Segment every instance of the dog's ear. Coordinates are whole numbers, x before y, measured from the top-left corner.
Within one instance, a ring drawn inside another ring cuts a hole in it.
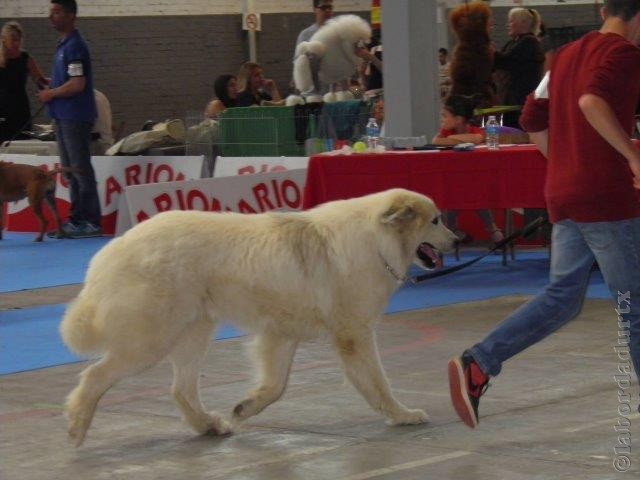
[[[417,213],[414,207],[410,204],[402,202],[403,203],[398,202],[390,207],[389,209],[382,214],[381,222],[384,224],[400,226],[412,222],[416,219]]]

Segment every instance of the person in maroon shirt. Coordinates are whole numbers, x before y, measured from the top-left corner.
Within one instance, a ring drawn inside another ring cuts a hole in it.
[[[451,398],[456,411],[465,424],[473,428],[478,425],[478,404],[490,377],[498,375],[505,361],[554,332],[576,317],[581,310],[593,264],[597,262],[617,307],[619,344],[628,348],[625,355],[618,354],[620,360],[627,363],[623,370],[630,376],[629,352],[636,372],[640,372],[640,181],[640,151],[631,140],[635,108],[640,98],[640,49],[635,45],[640,37],[640,0],[606,0],[601,11],[604,21],[601,28],[562,48],[556,53],[549,74],[527,99],[520,121],[548,161],[545,194],[550,219],[553,224],[550,282],[544,291],[511,314],[482,341],[450,361],[448,366]]]

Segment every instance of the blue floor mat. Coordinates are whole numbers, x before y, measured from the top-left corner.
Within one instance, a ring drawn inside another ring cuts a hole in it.
[[[0,311],[0,374],[9,374],[85,360],[76,356],[64,346],[58,332],[58,327],[63,315],[66,305],[60,304],[37,307],[4,311]],[[219,340],[238,337],[244,334],[228,325],[223,325],[217,330],[215,339]]]
[[[466,269],[416,285],[402,286],[391,299],[386,313],[393,313],[518,294],[531,295],[540,292],[547,283],[549,266],[548,253],[545,249],[531,252],[518,251],[516,260],[505,266],[501,266],[501,255],[492,255]],[[75,240],[46,240],[44,244],[32,243],[33,234],[9,234],[0,244],[0,292],[13,291],[83,282],[90,257],[111,239],[103,238]],[[80,361],[62,343],[57,330],[66,305],[52,305],[16,310],[0,311],[0,375]],[[587,296],[591,298],[610,298],[599,271],[594,270]],[[231,327],[221,327],[216,338],[230,338],[243,335]],[[467,261],[481,252],[466,249],[459,262]],[[447,267],[457,263],[451,255],[444,258]],[[423,272],[413,267],[411,274],[416,275]]]
[[[501,255],[492,255],[467,268],[448,275],[425,281],[417,285],[405,285],[394,294],[389,303],[387,313],[393,313],[457,303],[482,300],[509,295],[533,295],[541,292],[548,282],[549,268],[549,256],[546,250],[529,252],[517,251],[515,261],[510,260],[507,266],[501,266]],[[603,299],[611,298],[600,272],[596,270],[592,274],[586,298]],[[460,261],[456,262],[451,254],[445,257],[445,266],[449,267],[473,258],[482,252],[476,251],[465,251],[461,256]],[[415,276],[425,272],[414,266],[410,273]]]
[[[60,240],[47,238],[42,242],[33,242],[34,233],[22,233],[4,232],[4,239],[0,241],[0,293],[78,283],[83,281],[90,260],[99,249],[110,241],[112,237],[104,237]]]

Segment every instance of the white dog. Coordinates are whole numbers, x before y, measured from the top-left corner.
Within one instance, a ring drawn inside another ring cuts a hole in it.
[[[356,71],[360,63],[360,58],[353,53],[357,45],[365,45],[370,42],[371,34],[371,26],[359,16],[353,15],[341,15],[326,22],[311,38],[308,42],[301,42],[297,47],[295,53],[293,76],[296,88],[302,92],[321,92],[321,85],[332,85],[350,78]]]
[[[374,328],[405,271],[419,253],[431,269],[439,262],[434,248],[448,251],[456,238],[442,223],[439,211],[429,198],[406,190],[396,189],[359,198],[328,203],[306,212],[251,214],[168,211],[140,224],[109,243],[92,259],[83,289],[67,311],[60,328],[65,343],[78,354],[102,353],[102,358],[82,371],[80,383],[67,398],[68,433],[74,444],[82,443],[100,397],[120,379],[142,371],[168,356],[174,368],[173,395],[187,422],[197,433],[227,434],[232,426],[215,413],[205,412],[198,393],[199,369],[212,338],[212,332],[220,319],[228,319],[255,336],[255,352],[260,374],[260,383],[233,411],[234,423],[255,415],[280,397],[285,388],[297,343],[327,331],[343,363],[346,375],[373,408],[388,417],[392,424],[418,424],[428,420],[424,411],[408,409],[394,398],[378,356]]]

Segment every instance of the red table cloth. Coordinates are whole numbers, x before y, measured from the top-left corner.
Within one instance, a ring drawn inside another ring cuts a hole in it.
[[[307,209],[328,201],[351,198],[398,187],[420,192],[432,198],[440,209],[519,208],[545,208],[543,192],[547,161],[533,145],[506,147],[493,152],[481,147],[468,152],[440,151],[423,151],[389,152],[378,154],[354,154],[350,155],[322,154],[312,156],[309,162],[302,208]]]

